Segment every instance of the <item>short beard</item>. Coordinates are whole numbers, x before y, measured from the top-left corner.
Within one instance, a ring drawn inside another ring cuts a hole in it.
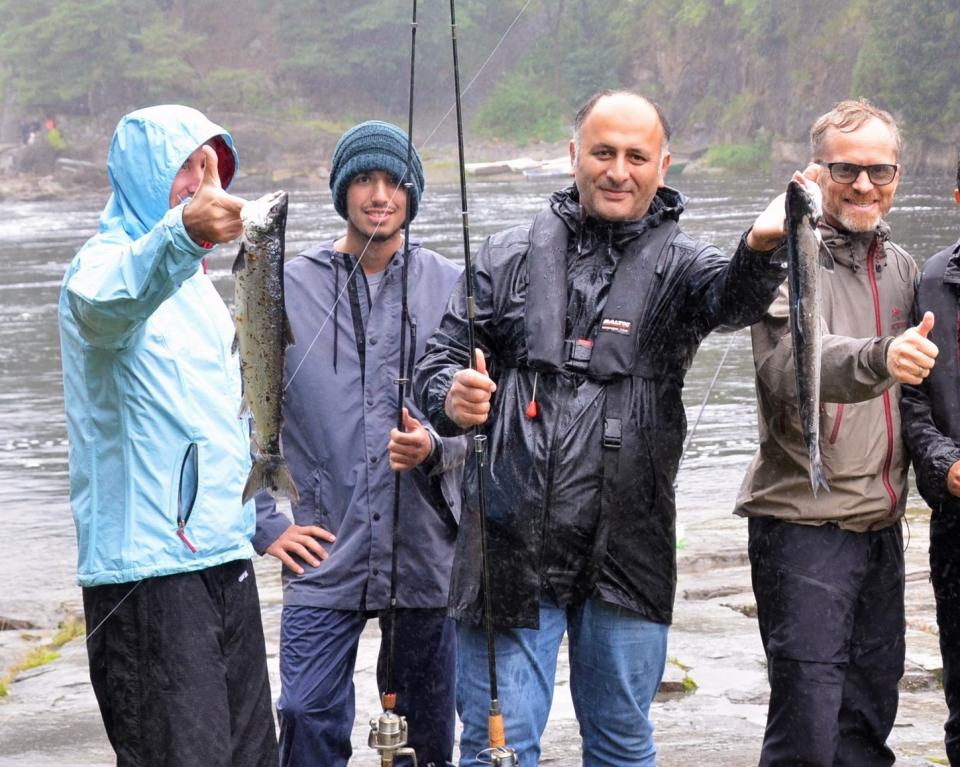
[[[853,233],[864,233],[873,232],[880,223],[882,216],[878,215],[869,217],[859,216],[852,217],[844,214],[835,216],[837,220],[846,231]]]

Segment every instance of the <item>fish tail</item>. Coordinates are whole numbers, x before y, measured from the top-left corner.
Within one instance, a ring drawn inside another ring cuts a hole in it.
[[[299,503],[299,493],[285,462],[281,456],[267,455],[256,455],[243,491],[243,499],[245,503],[261,491],[267,490],[275,497],[282,495],[287,497],[295,504]]]
[[[819,450],[818,448],[811,457],[810,464],[810,479],[812,491],[815,498],[817,497],[818,490],[823,489],[829,492],[830,488],[826,478],[826,474],[823,467]]]

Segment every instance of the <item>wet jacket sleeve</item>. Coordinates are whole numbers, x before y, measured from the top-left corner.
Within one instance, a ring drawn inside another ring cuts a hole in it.
[[[925,381],[921,386],[902,385],[900,405],[902,426],[902,435],[912,459],[919,492],[930,505],[936,505],[956,498],[948,491],[947,478],[950,467],[960,459],[960,448],[955,441],[940,431],[935,424],[927,385]]]
[[[470,365],[469,337],[466,309],[466,273],[462,273],[454,288],[441,323],[428,342],[423,357],[419,360],[414,377],[414,393],[417,401],[432,425],[441,437],[461,436],[465,431],[447,417],[444,408],[445,398],[456,372]],[[474,293],[477,310],[475,326],[476,344],[485,353],[488,371],[495,380],[496,357],[490,333],[494,311],[494,291],[491,266],[491,239],[487,238],[480,250],[475,261]]]
[[[272,495],[266,492],[262,492],[255,495],[256,509],[256,526],[252,544],[258,554],[264,555],[266,551],[291,525],[289,518],[278,510],[276,502]]]
[[[694,321],[704,335],[715,328],[738,329],[754,323],[760,319],[776,296],[778,287],[786,277],[786,271],[779,256],[751,250],[743,236],[733,258],[728,258],[712,246],[702,248],[693,260],[687,280],[686,304],[694,314]]]
[[[120,349],[126,346],[133,335],[159,305],[176,291],[182,283],[196,272],[201,259],[208,251],[193,242],[182,225],[182,205],[171,209],[147,234],[132,242],[120,229],[99,234],[78,253],[65,287],[69,306],[83,340],[95,347]]]
[[[933,507],[949,500],[956,500],[947,488],[947,477],[950,467],[960,459],[960,447],[954,439],[940,429],[934,416],[933,402],[937,396],[944,397],[942,389],[938,395],[936,387],[942,382],[940,371],[935,367],[931,378],[926,378],[920,386],[904,384],[901,388],[900,410],[902,427],[901,433],[912,460],[918,489],[925,501]],[[912,310],[912,324],[918,324],[922,315],[918,303],[921,299],[919,289]],[[951,401],[937,403],[952,409]],[[951,389],[954,382],[950,380]]]
[[[878,396],[896,382],[888,373],[886,366],[886,351],[893,338],[854,338],[830,333],[824,323],[822,327],[821,382],[820,395],[822,402],[851,403],[866,401]],[[757,375],[774,395],[784,401],[796,401],[796,379],[792,340],[789,328],[789,300],[786,285],[782,285],[777,297],[762,320],[752,328],[754,352]]]

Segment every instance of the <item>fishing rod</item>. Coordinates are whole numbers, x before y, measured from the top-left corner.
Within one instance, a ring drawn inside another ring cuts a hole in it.
[[[478,509],[480,525],[481,559],[484,598],[484,622],[487,644],[490,697],[488,717],[488,737],[489,747],[486,751],[494,767],[514,767],[517,763],[517,753],[506,745],[504,724],[498,698],[494,626],[493,622],[490,565],[488,557],[484,474],[486,437],[480,433],[479,428],[474,428],[473,440],[477,466]],[[466,307],[470,368],[476,370],[476,307],[473,273],[470,249],[469,225],[464,152],[463,130],[455,0],[450,0],[451,35],[454,77],[462,224],[465,271]]]
[[[410,756],[414,767],[418,767],[414,749],[407,747],[408,729],[406,718],[395,713],[397,696],[394,685],[395,648],[397,612],[399,522],[400,518],[401,474],[398,470],[394,474],[394,487],[390,595],[388,610],[388,649],[386,663],[386,683],[381,698],[383,711],[379,717],[371,719],[368,745],[379,753],[382,767],[392,767],[396,756]],[[416,33],[417,29],[417,0],[413,0],[411,28],[411,46],[406,163],[404,186],[407,204],[405,213],[403,259],[401,274],[401,303],[398,376],[395,380],[397,387],[396,429],[404,431],[403,409],[406,389],[412,369],[412,360],[408,363],[406,356],[406,339],[408,326],[411,334],[411,358],[415,352],[415,329],[410,320],[408,306],[408,270],[410,254],[411,196],[413,185],[412,163]]]

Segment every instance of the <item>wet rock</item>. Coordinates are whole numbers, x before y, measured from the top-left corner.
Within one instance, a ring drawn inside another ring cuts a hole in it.
[[[27,630],[33,630],[39,628],[39,627],[29,620],[13,618],[12,617],[0,616],[0,631]]]
[[[711,588],[683,590],[683,597],[685,600],[698,601],[705,601],[720,597],[725,597],[740,593],[743,587],[731,585],[732,586],[726,586]]]

